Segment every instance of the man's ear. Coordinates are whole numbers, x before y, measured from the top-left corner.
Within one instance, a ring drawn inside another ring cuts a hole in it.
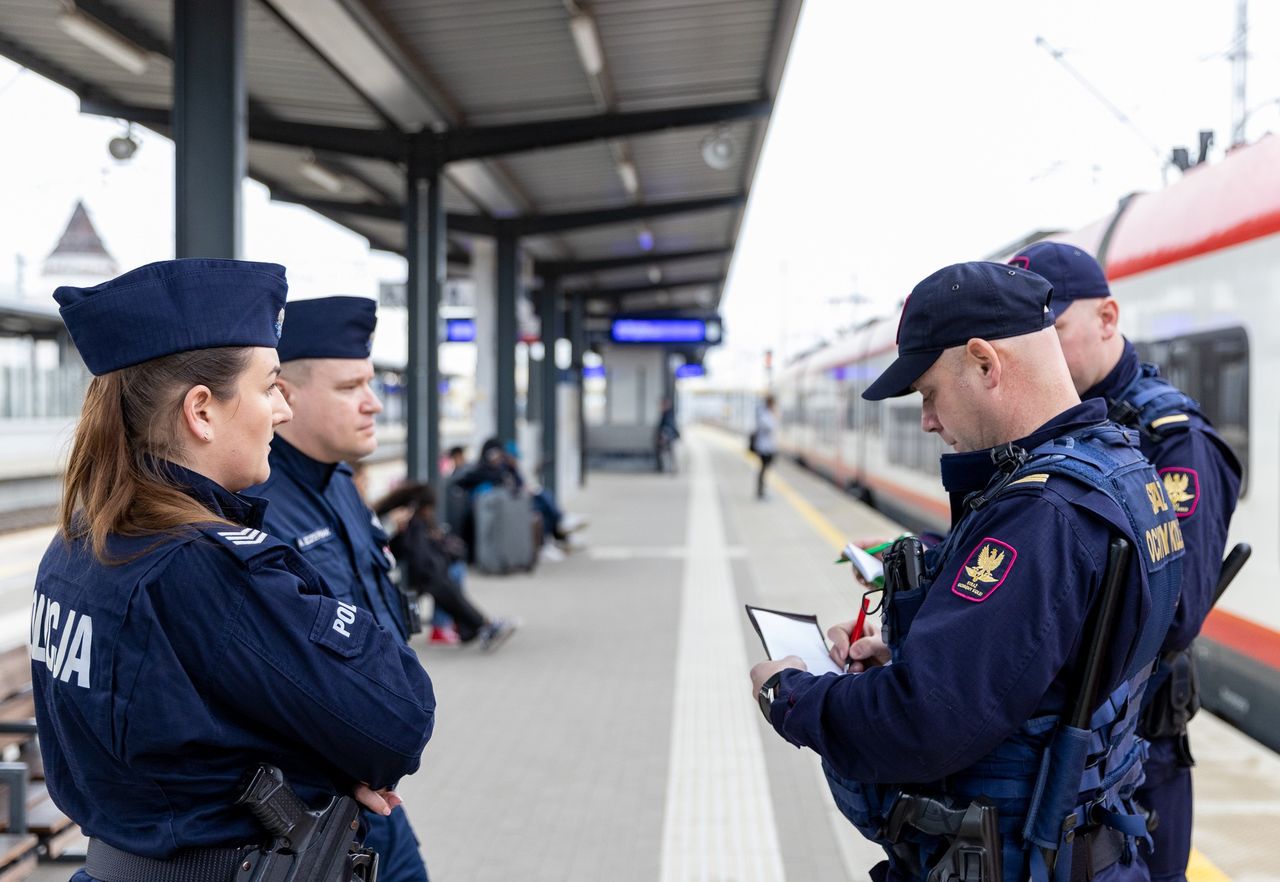
[[[276,383],[279,390],[286,403],[292,408],[295,402],[297,393],[298,386],[292,382],[282,373],[277,376]]]
[[[993,388],[999,384],[1001,372],[1001,364],[999,356],[995,348],[988,341],[978,338],[971,338],[965,346],[966,367],[971,366],[978,370],[983,386],[989,389]]]
[[[1101,336],[1103,340],[1109,340],[1119,332],[1119,304],[1113,297],[1107,297],[1099,304],[1097,313],[1100,323]]]

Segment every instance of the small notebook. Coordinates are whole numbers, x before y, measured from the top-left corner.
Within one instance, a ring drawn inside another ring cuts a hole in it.
[[[804,661],[808,671],[816,675],[827,673],[844,673],[828,655],[828,647],[816,616],[770,610],[746,605],[747,613],[770,659],[777,660],[789,655],[798,656]]]
[[[870,585],[883,584],[883,576],[884,572],[881,560],[869,554],[852,542],[844,547],[841,560],[846,560],[851,563],[856,572]]]

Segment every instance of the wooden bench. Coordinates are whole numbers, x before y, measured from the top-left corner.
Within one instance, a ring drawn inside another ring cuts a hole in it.
[[[84,840],[78,827],[57,808],[48,792],[37,739],[29,652],[24,644],[0,653],[0,761],[0,839],[0,882],[16,882],[30,874],[38,860],[83,860],[73,847]]]

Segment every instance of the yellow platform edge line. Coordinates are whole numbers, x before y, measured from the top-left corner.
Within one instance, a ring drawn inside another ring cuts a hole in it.
[[[769,476],[769,486],[775,489],[818,534],[839,550],[843,548],[847,540],[831,521],[798,493],[786,480],[775,474]],[[1203,853],[1193,848],[1190,854],[1186,875],[1188,882],[1231,882],[1230,877],[1208,859]],[[757,467],[758,461],[754,456],[745,452],[740,454],[745,464]],[[725,446],[723,439],[716,439]]]

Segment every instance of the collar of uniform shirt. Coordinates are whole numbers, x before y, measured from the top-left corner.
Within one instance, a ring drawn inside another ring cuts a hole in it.
[[[943,455],[940,459],[943,487],[951,494],[966,493],[983,489],[993,476],[995,469],[991,456],[991,448],[976,451]],[[1029,451],[1055,437],[1102,422],[1106,417],[1106,403],[1099,399],[1092,399],[1071,407],[1043,425],[1027,437],[1012,442],[1017,446]]]
[[[207,477],[170,461],[163,460],[163,468],[168,477],[188,495],[200,502],[217,515],[242,525],[257,529],[261,527],[266,508],[266,501],[257,497],[233,493]]]
[[[324,463],[313,459],[300,451],[277,434],[272,441],[272,467],[279,465],[292,476],[306,485],[322,492],[327,486],[338,464]]]
[[[1139,360],[1136,349],[1130,340],[1125,337],[1123,353],[1117,363],[1105,378],[1089,389],[1081,397],[1085,400],[1092,398],[1105,398],[1109,400],[1121,393],[1137,375],[1139,370]]]

